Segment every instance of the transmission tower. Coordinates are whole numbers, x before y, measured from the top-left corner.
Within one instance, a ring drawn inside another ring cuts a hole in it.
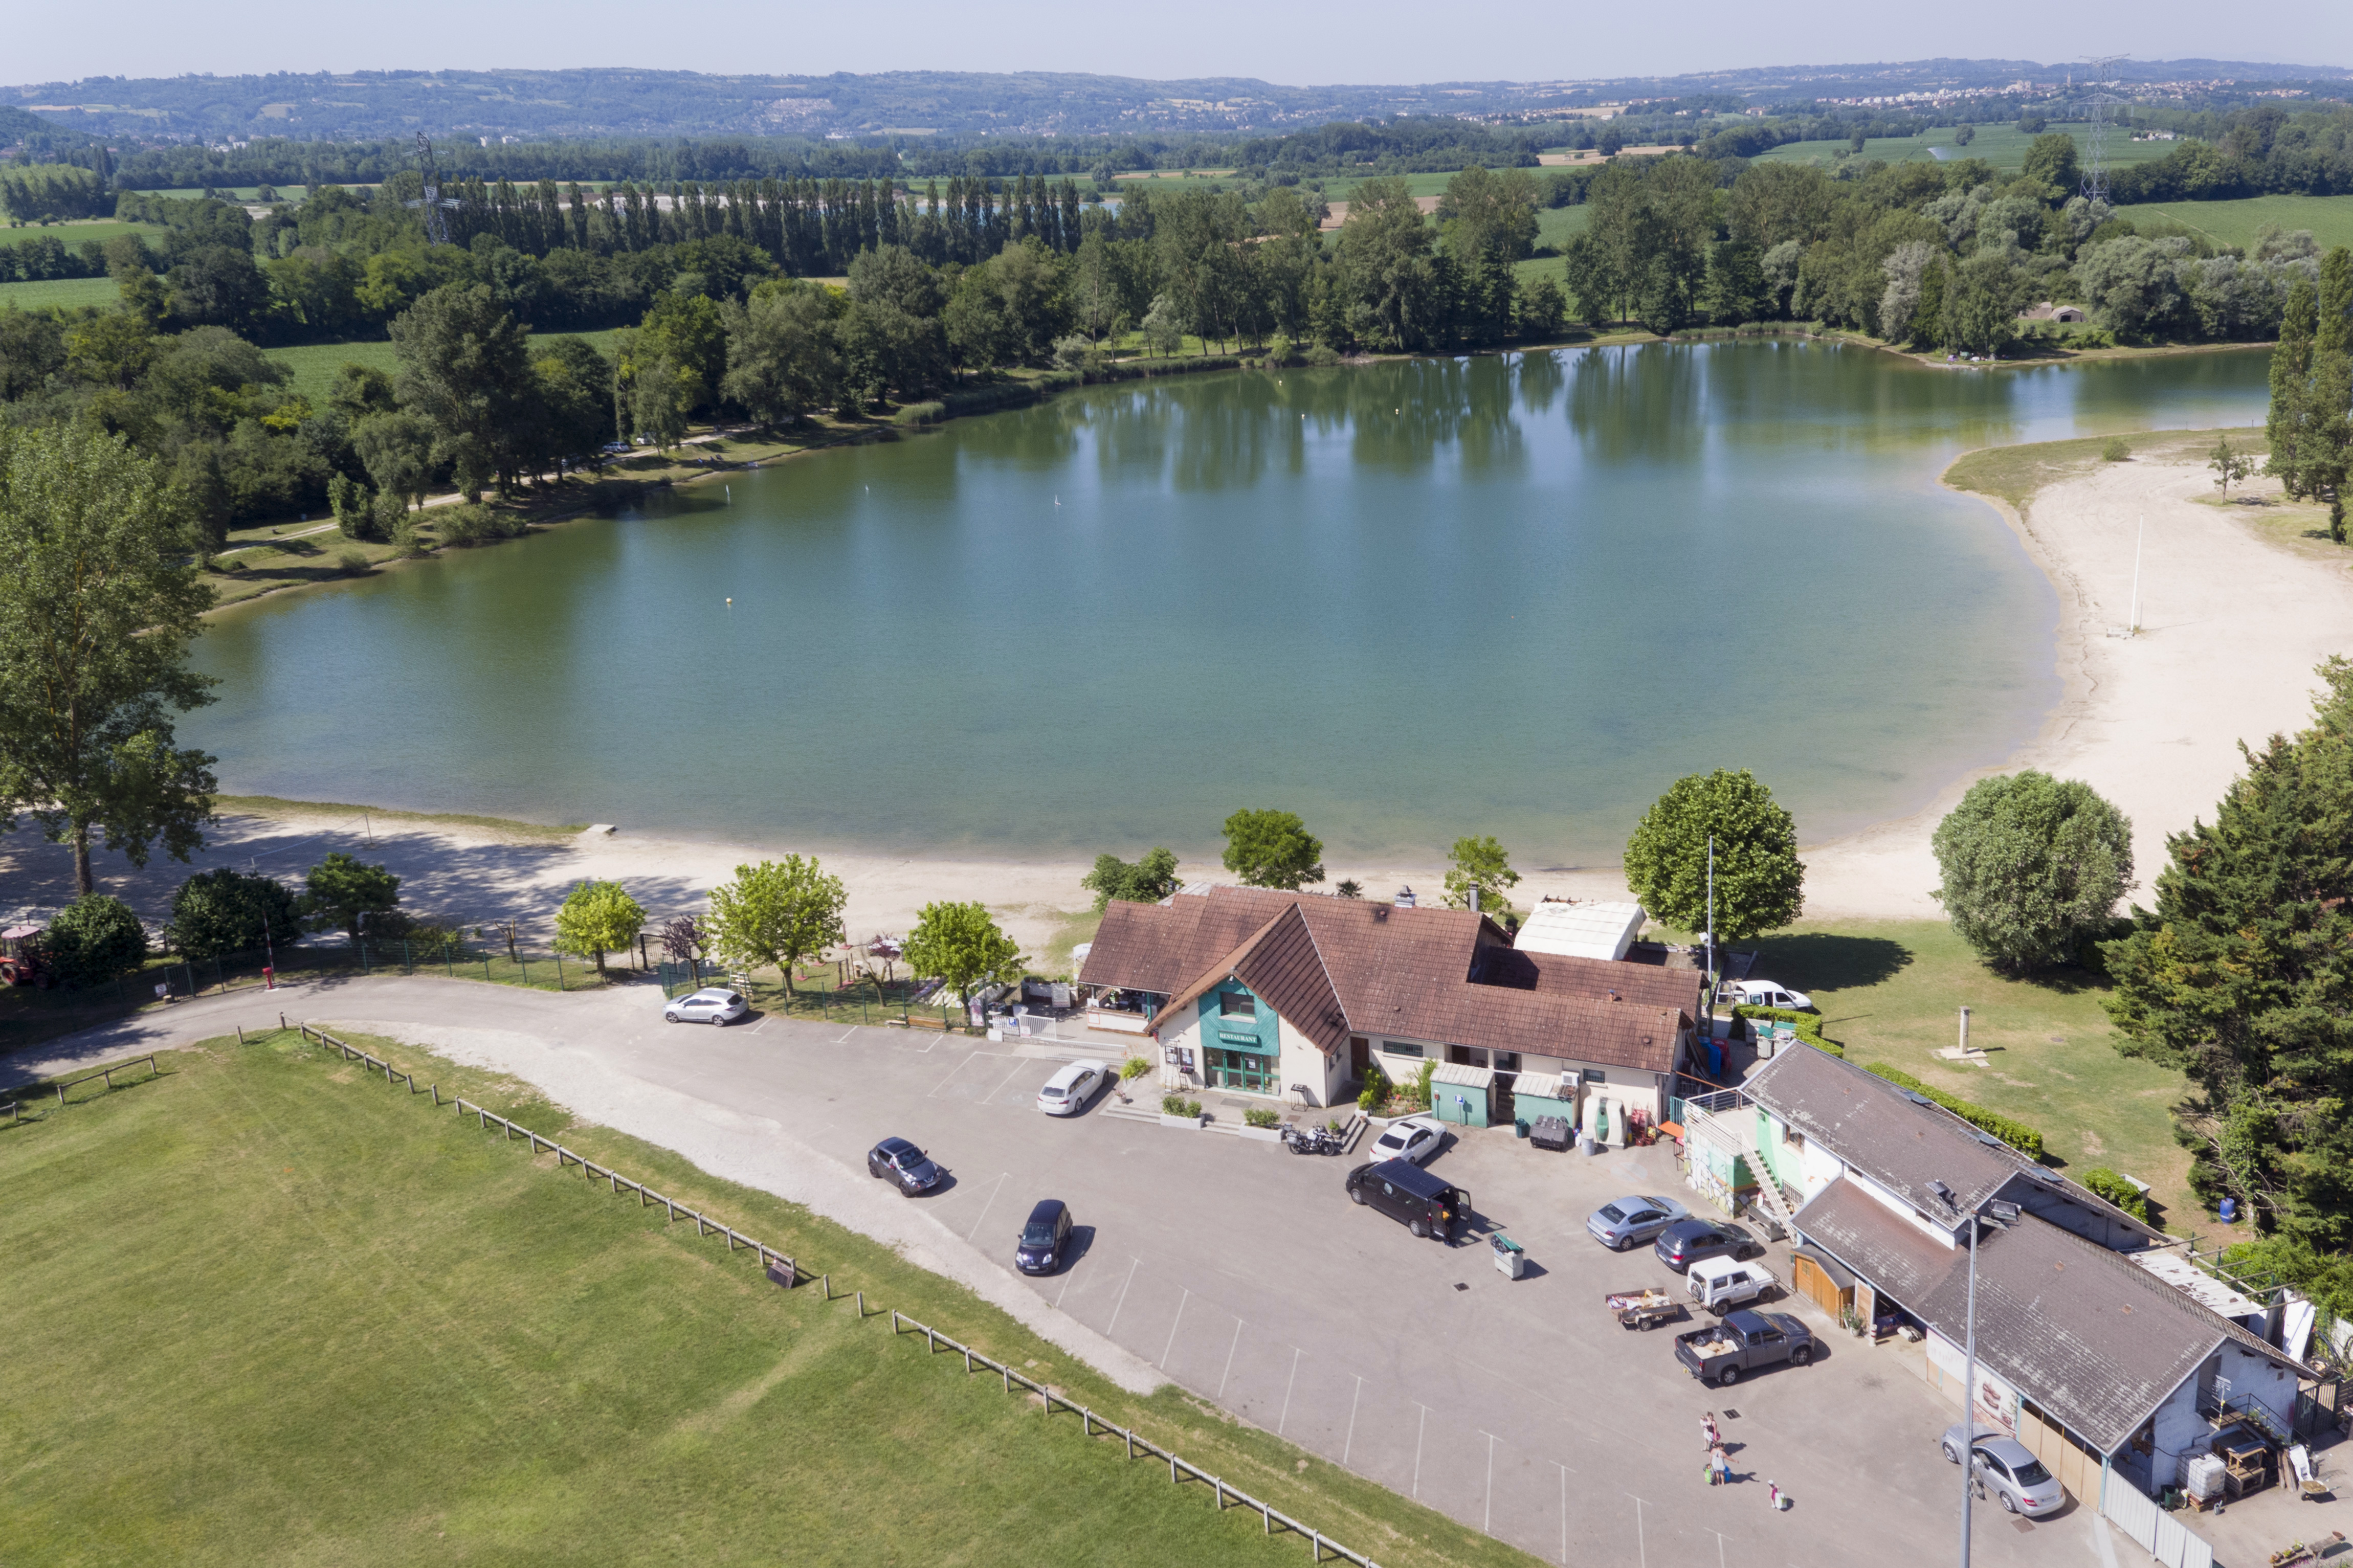
[[[2128,101],[2101,89],[2100,84],[2093,79],[2129,56],[2119,56],[2082,58],[2086,68],[2087,84],[2094,89],[2086,101],[2090,112],[2087,154],[2083,174],[2082,193],[2089,203],[2106,204],[2109,199],[2108,166],[2105,144],[2109,110]]]
[[[404,205],[422,209],[428,246],[449,244],[445,211],[459,205],[457,201],[440,197],[438,177],[429,141],[424,132],[418,132],[417,141],[422,183],[422,199]]]

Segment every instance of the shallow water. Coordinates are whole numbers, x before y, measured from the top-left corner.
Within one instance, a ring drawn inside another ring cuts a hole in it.
[[[1991,508],[1934,483],[1952,454],[1978,446],[2128,429],[2259,422],[2268,356],[2258,350],[1985,373],[1929,370],[1884,353],[1769,342],[1588,350],[1309,372],[1223,374],[1095,389],[889,442],[815,456],[665,495],[638,510],[223,615],[199,644],[198,663],[226,679],[218,704],[184,721],[235,791],[875,848],[996,854],[1215,847],[1220,820],[1240,805],[1296,809],[1336,854],[1425,853],[1464,833],[1497,833],[1523,867],[1613,861],[1640,811],[1680,773],[1748,766],[1796,811],[1809,840],[1917,808],[1947,779],[2010,754],[2055,701],[2055,596]]]

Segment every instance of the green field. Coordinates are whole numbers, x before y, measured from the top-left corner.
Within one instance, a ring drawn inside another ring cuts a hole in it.
[[[2016,174],[2033,138],[2018,131],[2014,124],[1979,126],[1972,142],[1964,149],[1954,142],[1955,127],[1940,127],[1913,138],[1870,138],[1861,156],[1894,162],[1935,159],[1940,147],[1946,162],[1974,157],[1987,161],[1999,172]],[[2117,166],[2160,159],[2180,144],[2177,142],[2133,142],[2123,131],[2112,129],[2105,144],[2110,165]],[[1790,142],[1759,155],[1759,161],[1831,162],[1851,144],[1843,140]],[[2078,123],[2051,125],[2050,130],[2067,132],[2076,142],[2080,156],[2087,140],[2088,125]]]
[[[2175,1232],[2212,1227],[2187,1188],[2188,1153],[2174,1142],[2168,1110],[2189,1089],[2182,1074],[2116,1053],[2116,1036],[2101,1005],[2107,984],[2084,971],[2062,971],[2021,981],[1988,969],[1944,921],[1846,922],[1833,928],[1810,922],[1760,940],[1757,973],[1810,992],[1820,1011],[1824,1036],[1843,1044],[1851,1062],[1892,1064],[1934,1086],[2042,1131],[2052,1163],[2079,1179],[2085,1169],[2105,1165],[2151,1184],[2152,1218]],[[1942,1061],[1932,1053],[1956,1043],[1960,1006],[1971,1007],[1970,1044],[1989,1050],[1992,1065],[1982,1068]]]
[[[160,246],[168,230],[159,226],[120,222],[111,219],[75,221],[47,226],[28,226],[22,227],[0,227],[0,244],[23,244],[44,236],[56,238],[69,249],[77,249],[81,244],[94,240],[101,244],[121,235],[137,234],[146,238],[152,246]]]
[[[2160,214],[2210,237],[2218,245],[2252,248],[2260,227],[2273,224],[2288,232],[2309,230],[2322,248],[2353,244],[2353,195],[2321,197],[2295,195],[2271,195],[2234,200],[2137,204],[2119,209],[2127,217]]]
[[[35,310],[57,307],[71,309],[88,306],[111,306],[119,301],[119,290],[111,279],[102,278],[0,283],[0,310],[13,305],[22,309]]]
[[[1170,1390],[1149,1399],[1126,1394],[965,1289],[792,1205],[711,1178],[671,1153],[571,1120],[527,1091],[396,1046],[353,1041],[667,1193],[829,1273],[835,1298],[767,1283],[754,1257],[638,1203],[284,1032],[165,1055],[164,1074],[108,1092],[96,1083],[0,1136],[9,1202],[0,1218],[0,1309],[12,1325],[8,1423],[0,1429],[0,1523],[11,1563],[610,1563],[1290,1564],[1304,1542],[1262,1530],[1104,1436],[892,1329],[891,1308],[929,1322],[1396,1568],[1533,1560]]]
[[[289,366],[293,372],[292,389],[313,401],[324,398],[342,365],[347,362],[365,364],[390,374],[397,373],[397,362],[394,346],[388,339],[272,348],[267,356]],[[533,343],[543,343],[564,336],[579,336],[610,358],[618,329],[583,333],[534,335]]]

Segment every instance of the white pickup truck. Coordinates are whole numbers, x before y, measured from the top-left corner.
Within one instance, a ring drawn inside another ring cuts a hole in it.
[[[1732,1309],[1764,1299],[1778,1289],[1778,1281],[1759,1261],[1740,1262],[1730,1258],[1721,1257],[1693,1262],[1686,1274],[1687,1291],[1696,1305],[1720,1315]]]

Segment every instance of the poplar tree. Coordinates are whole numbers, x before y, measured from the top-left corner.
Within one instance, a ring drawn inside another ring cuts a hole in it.
[[[2328,507],[2331,539],[2345,542],[2344,489],[2353,447],[2353,248],[2337,247],[2323,258],[2317,294],[2300,279],[2292,286],[2272,371],[2272,401],[2266,425],[2272,446],[2266,471],[2278,478],[2290,499],[2318,500]]]

